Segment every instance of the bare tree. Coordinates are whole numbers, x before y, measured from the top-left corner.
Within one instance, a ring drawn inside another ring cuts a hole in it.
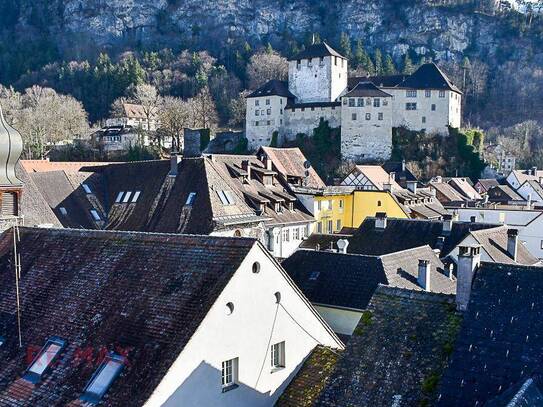
[[[110,117],[116,118],[120,118],[124,116],[125,114],[124,108],[124,104],[128,102],[126,98],[125,97],[121,97],[116,99],[115,99],[110,108]]]
[[[217,127],[218,121],[218,116],[215,104],[208,87],[206,86],[193,98],[189,100],[193,116],[193,126],[208,129],[213,129]]]
[[[152,118],[156,117],[157,112],[157,108],[159,104],[160,98],[158,94],[157,90],[154,86],[147,84],[142,84],[134,86],[131,90],[132,97],[134,102],[142,106],[143,112],[146,118],[148,132],[151,128],[150,124]]]
[[[242,127],[245,121],[246,111],[246,97],[250,92],[245,90],[245,91],[240,92],[237,98],[231,100],[229,104],[230,116],[229,125],[237,127]]]
[[[172,141],[172,150],[180,150],[182,147],[182,139],[184,128],[190,126],[192,113],[190,104],[182,99],[169,96],[162,98],[159,108],[160,127],[158,131],[160,137],[171,137]]]
[[[286,58],[281,57],[277,52],[273,51],[271,52],[261,52],[256,54],[251,57],[247,68],[247,72],[249,80],[249,87],[254,90],[271,79],[286,80],[288,76],[288,63]]]

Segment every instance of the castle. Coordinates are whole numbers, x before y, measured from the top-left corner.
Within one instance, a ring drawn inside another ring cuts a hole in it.
[[[348,60],[324,42],[310,46],[288,61],[288,82],[272,80],[247,96],[246,125],[246,135],[250,150],[269,145],[275,132],[279,143],[295,139],[298,133],[311,135],[322,119],[327,120],[330,127],[341,127],[341,154],[345,160],[385,160],[390,158],[392,147],[392,128],[403,126],[413,130],[447,134],[449,127],[459,128],[461,124],[461,92],[434,63],[423,64],[412,75],[402,75],[348,78]]]

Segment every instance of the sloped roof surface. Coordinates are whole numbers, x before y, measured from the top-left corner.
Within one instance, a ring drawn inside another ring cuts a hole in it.
[[[507,185],[498,185],[489,189],[487,192],[490,201],[524,201],[524,198],[511,188]]]
[[[353,88],[360,82],[369,81],[379,87],[390,88],[395,87],[404,81],[407,77],[407,75],[388,75],[386,76],[381,76],[359,77],[349,77],[348,82],[349,90]]]
[[[280,96],[285,97],[290,99],[294,99],[296,97],[288,90],[288,85],[286,81],[270,80],[263,85],[259,88],[247,96],[247,98],[261,97],[268,96]]]
[[[345,59],[346,58],[331,47],[325,42],[322,42],[317,44],[313,44],[307,47],[289,60],[297,60],[315,58],[320,57],[331,56],[335,56],[340,57]]]
[[[407,181],[417,181],[417,179],[404,163],[400,162],[394,162],[391,161],[383,163],[382,168],[389,174],[393,172],[395,175],[395,179],[401,186],[405,188],[407,184]]]
[[[442,203],[459,202],[463,202],[468,199],[446,182],[430,182],[430,186],[434,188],[437,192],[437,196]]]
[[[359,82],[356,86],[344,95],[341,97],[391,97],[393,96],[381,90],[371,82]]]
[[[301,242],[300,248],[313,250],[317,250],[317,244],[319,248],[323,250],[332,248],[333,249],[337,249],[337,241],[341,239],[347,239],[353,235],[337,234],[325,234],[313,233]]]
[[[450,185],[466,198],[472,200],[478,200],[482,198],[480,194],[474,189],[471,183],[467,178],[459,177],[453,177],[448,180],[449,185]]]
[[[543,198],[543,188],[542,184],[538,181],[534,180],[530,180],[526,181],[531,187],[537,195],[541,198]]]
[[[101,349],[124,351],[128,362],[120,377],[113,383],[102,405],[111,406],[140,406],[146,401],[184,347],[232,276],[255,243],[253,239],[223,238],[204,236],[146,234],[138,233],[22,228],[19,248],[22,261],[20,288],[23,349],[18,348],[16,329],[11,330],[6,342],[0,349],[0,405],[14,405],[44,407],[65,405],[80,397],[97,365],[76,359],[78,350],[90,349],[94,361]],[[28,388],[24,380],[18,380],[28,366],[26,348],[32,346],[40,347],[52,336],[59,336],[67,341],[67,349],[41,384]],[[0,316],[15,319],[15,289],[13,280],[12,249],[12,235],[9,230],[0,237]]]
[[[128,103],[123,103],[123,107],[124,113],[128,118],[141,119],[147,119],[147,113],[144,106],[140,104]],[[152,120],[158,118],[158,109],[152,107],[149,112],[149,118]]]
[[[344,406],[363,406],[390,407],[397,402],[403,406],[433,405],[436,396],[433,384],[446,365],[448,352],[456,338],[461,317],[456,314],[453,296],[383,286],[379,286],[371,300],[369,307],[361,319],[342,356],[335,364],[335,368],[316,402],[312,405],[329,407]]]
[[[485,189],[486,190],[490,189],[491,187],[499,185],[499,184],[498,180],[491,178],[493,179],[479,179],[477,182],[481,184]]]
[[[445,371],[439,387],[440,399],[437,406],[482,405],[500,395],[513,385],[530,377],[534,371],[540,369],[543,356],[543,309],[543,268],[493,263],[482,263],[475,275],[470,301],[465,315],[449,368]]]
[[[383,190],[384,184],[391,183],[393,189],[402,189],[395,180],[392,180],[390,174],[385,171],[381,166],[377,165],[357,165],[353,171],[356,171],[365,175],[366,178],[373,183],[378,190]],[[345,179],[343,182],[347,181]]]
[[[529,180],[539,181],[543,176],[543,170],[537,170],[535,171],[535,175],[533,175],[531,170],[513,170],[512,173],[518,180],[520,185]]]
[[[435,63],[427,63],[420,66],[414,73],[409,76],[400,84],[398,86],[402,88],[427,89],[449,90],[461,93],[461,92],[449,79],[444,72],[443,73]]]

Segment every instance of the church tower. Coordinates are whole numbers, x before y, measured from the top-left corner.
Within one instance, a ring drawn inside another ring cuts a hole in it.
[[[22,152],[23,147],[22,138],[19,132],[9,125],[5,120],[0,105],[0,232],[16,224],[22,225],[22,215],[20,211],[20,204],[23,185],[22,181],[17,178],[15,172],[15,168]]]
[[[330,47],[327,43],[313,44],[289,60],[289,82],[288,80],[289,91],[296,96],[296,103],[335,102],[339,97],[347,88],[348,62],[346,58]]]

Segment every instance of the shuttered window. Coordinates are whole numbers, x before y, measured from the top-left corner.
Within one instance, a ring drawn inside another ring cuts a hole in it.
[[[2,204],[1,211],[3,216],[17,216],[17,198],[16,193],[12,192],[5,192],[3,193],[2,194]]]

